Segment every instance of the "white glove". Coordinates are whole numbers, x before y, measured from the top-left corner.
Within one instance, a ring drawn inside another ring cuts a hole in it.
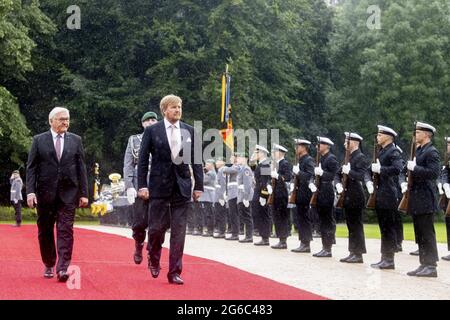
[[[272,194],[273,190],[271,185],[269,185],[271,184],[267,185],[267,190],[269,195]]]
[[[439,182],[437,185],[438,187],[439,195],[443,195],[444,193],[444,191],[442,187],[442,183]]]
[[[227,194],[228,193],[224,192],[223,197],[224,201],[227,201]]]
[[[14,204],[17,204],[19,202],[17,201],[19,200],[15,199],[13,200]]]
[[[450,199],[450,185],[449,183],[445,183],[443,186],[444,191],[447,198]]]
[[[291,194],[294,190],[294,183],[290,183],[290,187],[289,191]]]
[[[250,204],[251,203],[247,200],[243,200],[243,203],[246,208],[248,208]]]
[[[278,179],[279,175],[276,171],[272,171],[271,173],[271,177],[275,179]]]
[[[371,168],[373,173],[375,173],[380,174],[381,170],[381,165],[379,160],[378,158],[376,163],[372,163],[372,167]]]
[[[293,166],[293,172],[296,176],[299,172],[301,170],[299,169],[299,165],[295,165],[297,166]]]
[[[347,165],[343,165],[342,170],[343,173],[347,175],[348,175],[351,169],[351,166],[349,162]]]
[[[259,198],[259,202],[261,206],[265,206],[266,202],[266,199],[261,197]]]
[[[225,200],[221,199],[219,199],[219,204],[222,206],[226,205],[225,204]]]
[[[343,185],[341,183],[337,183],[336,186],[336,190],[338,194],[341,194],[343,191]]]
[[[318,167],[315,167],[314,171],[315,175],[320,176],[322,176],[324,172],[322,168],[321,169],[321,165],[320,163]]]
[[[373,182],[371,181],[367,181],[366,183],[366,187],[369,194],[373,194],[374,190]]]
[[[135,199],[137,195],[137,193],[135,188],[128,188],[126,192],[127,194],[127,199],[130,204],[134,204],[135,203]]]
[[[402,182],[401,185],[401,189],[402,193],[405,193],[407,191],[408,187],[408,186],[407,182]]]
[[[317,191],[317,188],[314,183],[310,183],[308,186],[311,191],[312,193],[313,191],[313,193]]]
[[[416,166],[416,159],[415,157],[412,161],[408,161],[407,166],[408,170],[413,171],[414,171],[414,170]]]

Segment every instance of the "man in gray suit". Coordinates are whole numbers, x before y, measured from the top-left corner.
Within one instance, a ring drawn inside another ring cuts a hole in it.
[[[133,206],[132,225],[133,234],[132,235],[135,241],[134,263],[139,264],[142,262],[142,252],[146,234],[146,229],[148,226],[148,201],[137,197],[137,167],[138,159],[143,133],[129,136],[127,147],[125,152],[123,172],[128,201]],[[145,128],[154,124],[157,122],[157,114],[154,112],[146,112],[141,119],[142,127]],[[149,167],[151,164],[151,156],[150,154],[149,163]]]
[[[10,199],[12,204],[13,204],[15,211],[15,216],[16,222],[15,227],[20,227],[22,219],[21,210],[22,206],[21,202],[23,199],[22,194],[23,182],[20,176],[20,174],[18,170],[14,170],[10,178],[11,189],[10,190]]]
[[[205,164],[204,185],[204,191],[201,196],[199,200],[201,204],[201,211],[203,219],[203,225],[207,229],[202,231],[202,235],[206,237],[212,237],[214,232],[214,220],[213,207],[215,200],[215,192],[216,176],[214,160],[212,159],[208,159]]]

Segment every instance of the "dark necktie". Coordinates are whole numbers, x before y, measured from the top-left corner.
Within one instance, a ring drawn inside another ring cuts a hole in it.
[[[58,134],[56,138],[56,143],[55,145],[56,153],[58,160],[59,162],[61,158],[61,137],[62,139],[61,135]]]

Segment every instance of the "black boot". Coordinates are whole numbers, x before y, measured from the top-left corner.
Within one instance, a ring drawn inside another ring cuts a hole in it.
[[[287,249],[287,246],[286,239],[280,239],[279,243],[278,243],[275,245],[271,246],[272,249]]]
[[[144,244],[143,243],[135,242],[135,246],[134,259],[135,264],[139,264],[141,263],[143,258],[142,257],[142,252]]]
[[[344,262],[349,263],[363,263],[363,259],[362,254],[353,254]]]
[[[270,245],[269,241],[270,240],[266,238],[262,238],[262,240],[253,244],[256,246],[268,246]]]
[[[395,268],[394,258],[394,254],[383,254],[381,258],[380,262],[379,262],[375,264],[371,264],[371,267],[376,269],[387,270],[394,270]]]
[[[309,253],[311,252],[310,245],[309,243],[305,243],[301,242],[300,246],[297,248],[291,250],[292,252],[301,253]]]

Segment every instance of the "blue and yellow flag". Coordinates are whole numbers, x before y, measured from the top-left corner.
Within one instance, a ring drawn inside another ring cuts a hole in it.
[[[234,146],[233,129],[231,113],[230,91],[231,77],[228,72],[228,64],[226,70],[222,77],[222,96],[221,117],[222,127],[221,132],[223,140],[226,146],[234,153]]]

